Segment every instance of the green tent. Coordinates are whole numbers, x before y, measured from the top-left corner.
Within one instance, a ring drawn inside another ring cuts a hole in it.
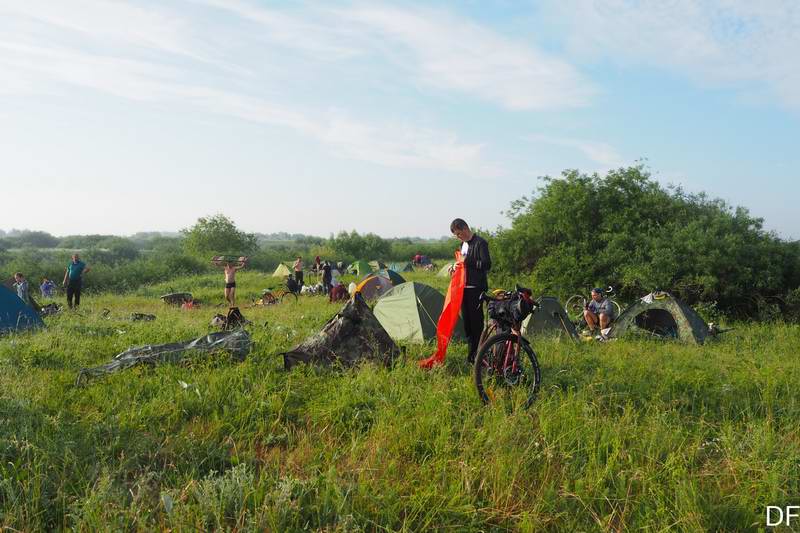
[[[377,275],[385,277],[389,279],[393,285],[398,285],[406,282],[406,280],[399,274],[393,270],[389,269],[384,270],[377,271]]]
[[[404,263],[392,263],[389,265],[389,269],[398,272],[413,272],[413,267],[409,261]]]
[[[540,307],[523,321],[522,327],[522,331],[525,336],[560,335],[565,334],[569,337],[576,340],[578,339],[578,334],[573,324],[565,313],[564,308],[557,299],[553,297],[544,296],[536,300]]]
[[[290,276],[291,272],[285,263],[280,263],[275,270],[272,275],[274,277],[283,277]]]
[[[406,282],[392,288],[380,298],[373,309],[373,313],[384,328],[394,340],[415,343],[422,343],[436,338],[436,326],[444,305],[444,296],[435,289],[427,285],[415,282]],[[463,326],[460,319],[454,332],[453,339],[464,339]]]
[[[638,334],[650,337],[673,339],[695,344],[702,344],[709,335],[709,328],[703,319],[689,306],[666,292],[656,292],[647,295],[629,307],[614,321],[608,334],[609,338],[617,338],[631,334]]]
[[[373,260],[368,263],[369,267],[374,271],[378,271],[387,268],[386,264],[378,260]]]
[[[438,277],[450,277],[450,268],[455,264],[453,263],[447,263],[441,268],[437,274]]]
[[[354,274],[360,277],[365,276],[369,274],[373,271],[368,262],[364,260],[358,260],[347,267],[347,273]]]

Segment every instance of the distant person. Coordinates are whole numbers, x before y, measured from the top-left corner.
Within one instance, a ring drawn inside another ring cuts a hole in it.
[[[245,262],[234,264],[228,261],[223,268],[225,279],[225,288],[224,293],[226,301],[228,302],[230,307],[235,307],[235,298],[236,284],[235,277],[237,271],[245,267]]]
[[[465,332],[469,342],[468,362],[472,364],[477,353],[484,324],[483,307],[479,296],[488,290],[488,282],[487,275],[491,267],[491,260],[487,241],[471,231],[467,223],[463,219],[457,218],[452,221],[450,228],[452,234],[462,242],[461,252],[466,270],[466,280],[463,295],[461,310]]]
[[[46,277],[42,277],[42,282],[40,286],[40,290],[42,298],[53,298],[55,289],[56,286],[54,282]]]
[[[421,265],[422,257],[422,255],[418,253],[413,257],[412,263],[413,261],[413,264],[418,266]]]
[[[16,272],[14,275],[15,284],[14,282],[13,286],[16,289],[17,295],[26,305],[30,305],[29,290],[29,285],[23,274],[20,272]]]
[[[323,293],[327,295],[332,287],[332,269],[331,265],[329,261],[325,261],[322,265],[322,277]]]
[[[323,267],[322,262],[320,256],[316,256],[314,262],[312,266],[312,271],[315,273],[320,273]]]
[[[303,263],[302,259],[299,255],[294,263],[294,270],[295,280],[301,289],[303,285]]]
[[[296,280],[289,275],[286,279],[286,286],[288,291],[295,294],[299,293],[301,289]]]
[[[334,302],[348,300],[349,296],[347,289],[343,284],[339,283],[339,284],[333,286],[329,293],[329,302]]]
[[[82,287],[82,276],[92,269],[81,260],[78,253],[72,255],[70,263],[66,267],[63,284],[66,289],[67,302],[70,309],[79,307]]]
[[[584,312],[584,317],[590,334],[594,334],[599,324],[601,334],[607,328],[615,318],[613,304],[605,297],[602,289],[598,288],[594,288],[591,292],[591,299],[586,305]]]

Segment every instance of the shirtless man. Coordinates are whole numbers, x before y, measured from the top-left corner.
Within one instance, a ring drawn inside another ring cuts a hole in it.
[[[244,267],[246,263],[244,262],[234,265],[228,261],[223,268],[225,277],[225,291],[224,289],[225,298],[229,303],[230,307],[235,307],[235,291],[236,285],[235,278],[236,272]]]

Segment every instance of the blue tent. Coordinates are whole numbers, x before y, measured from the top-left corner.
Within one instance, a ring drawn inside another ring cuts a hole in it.
[[[32,308],[27,305],[14,293],[4,286],[0,285],[0,333],[4,333],[10,331],[18,331],[44,325],[39,315]]]

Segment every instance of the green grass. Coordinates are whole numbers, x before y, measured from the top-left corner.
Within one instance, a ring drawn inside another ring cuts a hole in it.
[[[47,330],[0,338],[0,526],[21,530],[285,530],[322,529],[327,531],[448,529],[455,530],[587,531],[620,530],[755,530],[763,527],[766,505],[800,504],[800,328],[788,325],[740,325],[717,342],[701,347],[642,341],[579,344],[533,339],[543,370],[543,390],[532,409],[522,409],[523,398],[517,393],[488,408],[481,406],[465,364],[465,345],[453,345],[445,367],[427,373],[416,368],[416,360],[433,352],[432,346],[408,346],[392,370],[368,365],[346,373],[308,368],[284,371],[279,353],[317,330],[340,306],[315,297],[301,298],[299,304],[242,310],[253,323],[254,352],[241,364],[219,355],[176,365],[132,369],[76,387],[74,383],[79,368],[101,364],[130,346],[194,338],[210,330],[208,323],[222,299],[220,276],[202,276],[142,289],[130,296],[89,295],[78,314],[68,313],[49,319]],[[190,290],[208,304],[199,310],[182,311],[164,306],[156,297],[169,289]],[[239,292],[242,303],[276,282],[253,272],[240,274]],[[129,322],[126,317],[133,311],[157,314],[155,323]],[[446,281],[428,274],[410,275],[443,289]]]

